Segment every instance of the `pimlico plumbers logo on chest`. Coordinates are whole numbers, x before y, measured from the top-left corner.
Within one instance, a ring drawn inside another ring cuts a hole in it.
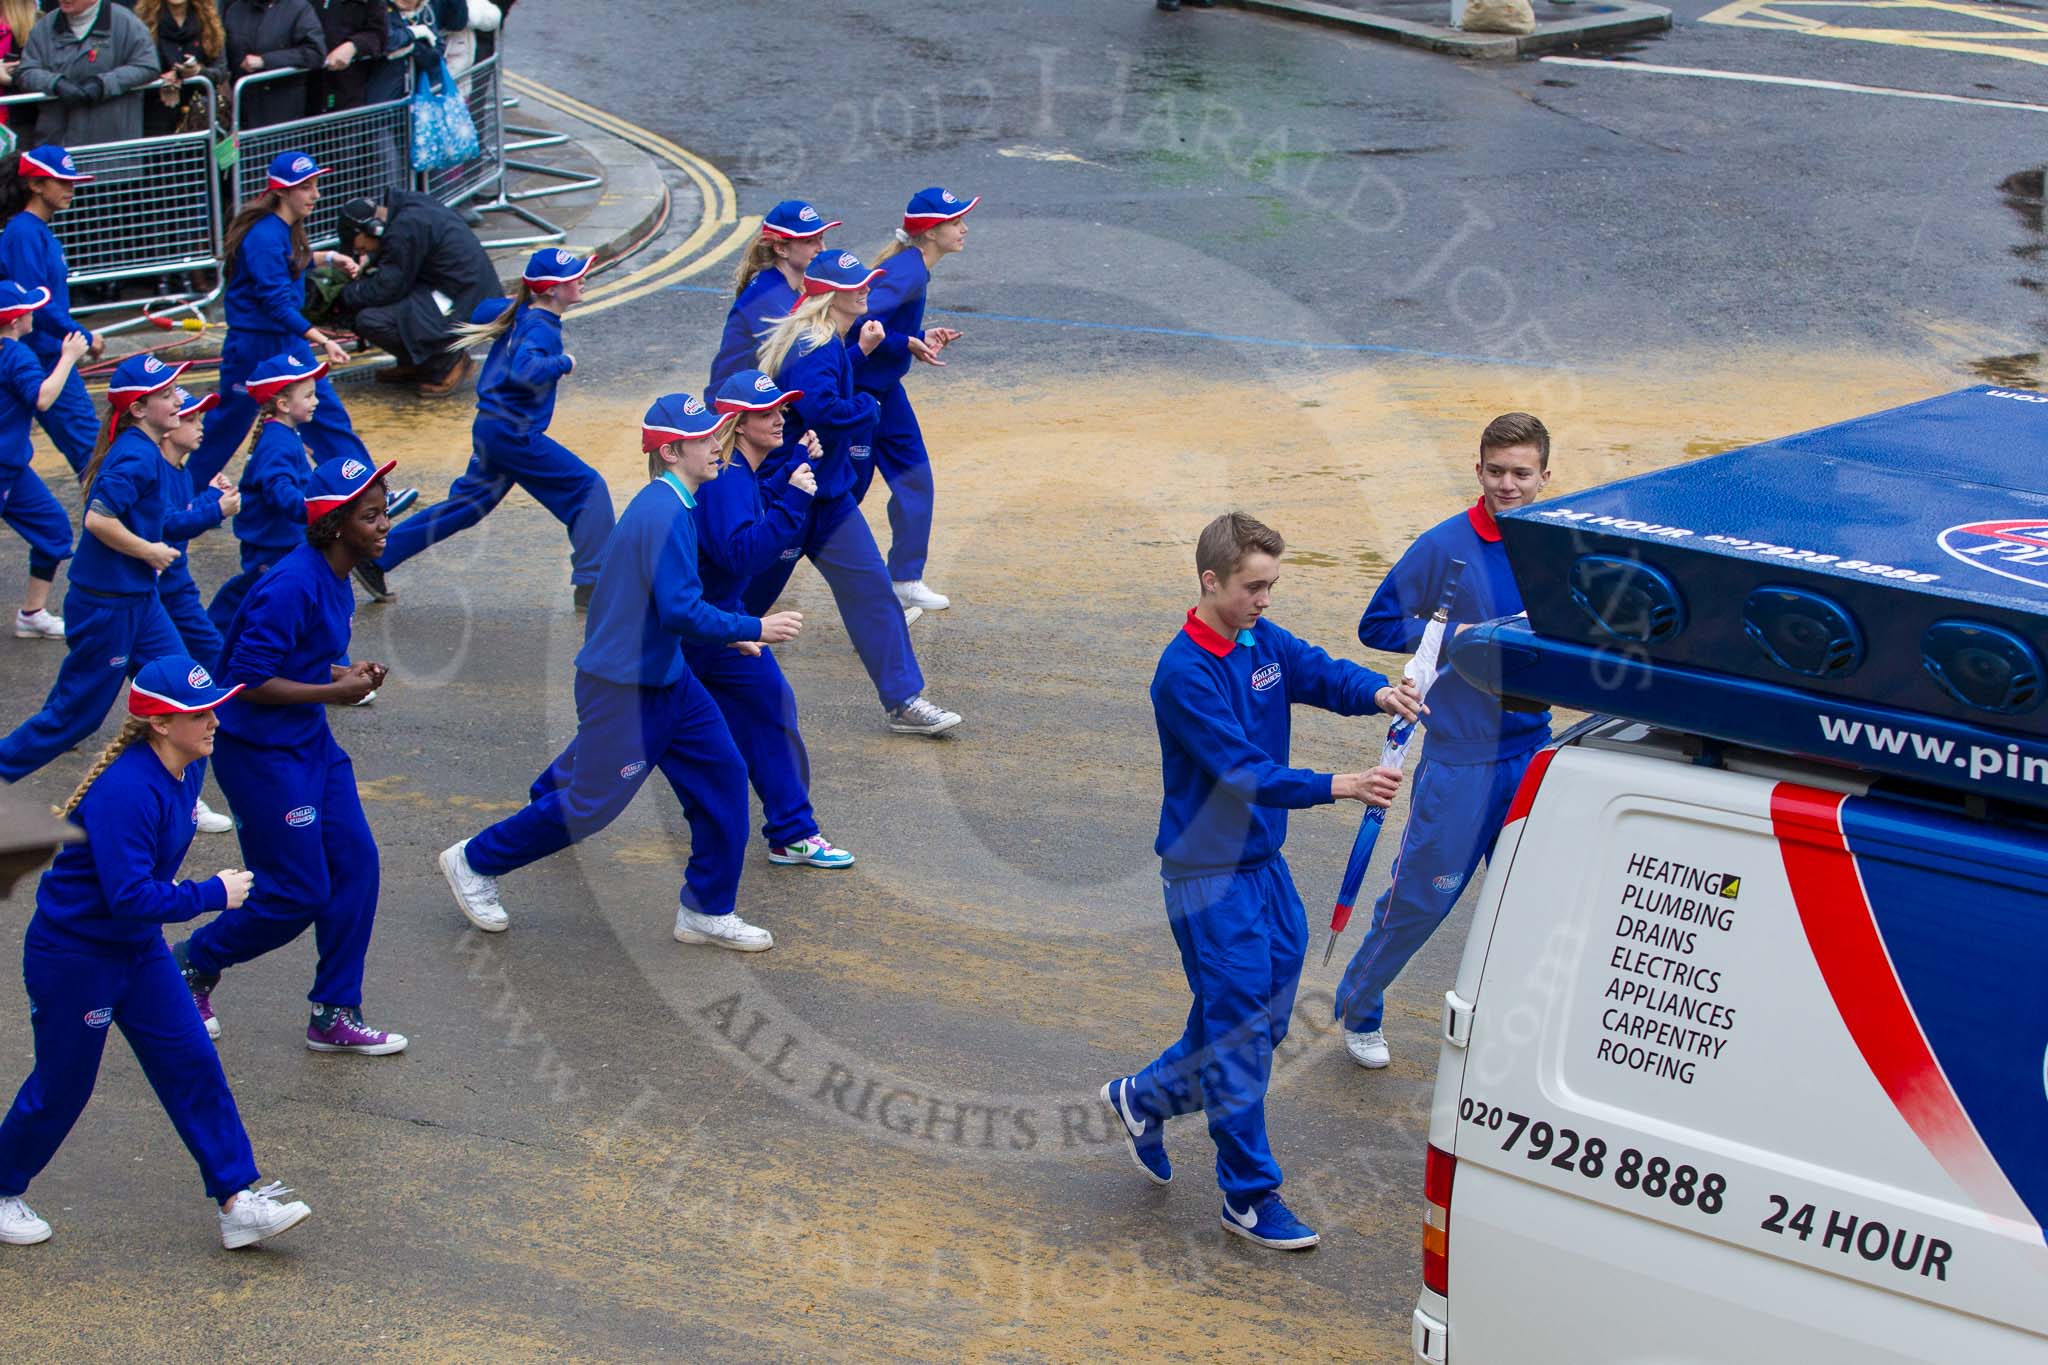
[[[1251,685],[1254,691],[1262,692],[1268,690],[1278,684],[1282,675],[1281,665],[1276,662],[1263,665],[1254,672],[1251,678]]]
[[[2010,520],[1985,520],[1946,528],[1937,539],[1942,550],[1955,559],[1992,574],[2036,587],[2048,588],[2048,518]]]

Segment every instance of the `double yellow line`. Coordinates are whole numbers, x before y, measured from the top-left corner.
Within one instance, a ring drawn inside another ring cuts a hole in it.
[[[730,180],[712,163],[667,138],[517,74],[506,73],[505,84],[519,94],[618,136],[681,170],[698,188],[702,207],[698,224],[685,240],[656,260],[617,279],[604,281],[588,290],[576,311],[581,316],[630,303],[698,273],[740,248],[760,230],[761,218],[737,216],[736,193]]]

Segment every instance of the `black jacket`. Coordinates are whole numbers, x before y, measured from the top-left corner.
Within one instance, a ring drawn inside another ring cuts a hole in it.
[[[324,72],[312,82],[312,99],[306,112],[314,114],[358,108],[366,103],[365,93],[373,72],[384,63],[388,22],[388,0],[312,0],[323,29],[328,51],[350,41],[356,46],[356,57],[350,65],[338,71]]]
[[[393,189],[384,197],[389,213],[380,248],[373,258],[374,267],[343,288],[336,309],[346,317],[367,309],[405,307],[396,323],[415,356],[436,348],[453,335],[454,324],[468,320],[477,303],[500,292],[498,278],[488,253],[459,215],[428,195]],[[452,305],[444,315],[431,300],[434,290],[448,296]]]
[[[222,17],[227,36],[230,76],[241,78],[243,58],[253,53],[263,58],[263,73],[288,67],[317,72],[327,53],[322,27],[308,0],[231,0]],[[307,80],[301,75],[252,85],[243,90],[242,127],[258,127],[298,118],[305,112]]]

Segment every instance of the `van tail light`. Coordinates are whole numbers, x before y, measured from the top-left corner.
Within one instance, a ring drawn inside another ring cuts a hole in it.
[[[1438,1294],[1447,1296],[1449,1219],[1456,1158],[1432,1144],[1428,1146],[1426,1159],[1422,1273],[1425,1287]]]
[[[1524,818],[1530,813],[1548,768],[1558,752],[1555,747],[1546,747],[1533,755],[1515,792],[1503,823],[1503,827]]]

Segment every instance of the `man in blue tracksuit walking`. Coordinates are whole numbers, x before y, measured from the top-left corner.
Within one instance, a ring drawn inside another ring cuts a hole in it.
[[[1389,1053],[1382,1029],[1384,990],[1455,905],[1481,858],[1487,854],[1533,753],[1549,740],[1548,712],[1506,712],[1497,698],[1475,688],[1446,666],[1430,689],[1426,745],[1413,785],[1410,810],[1388,890],[1377,900],[1366,936],[1348,965],[1337,992],[1336,1017],[1344,1023],[1347,1049],[1356,1063],[1373,1070],[1388,1066]],[[1359,639],[1370,648],[1397,653],[1413,653],[1440,598],[1444,576],[1452,559],[1467,564],[1450,618],[1456,630],[1524,610],[1495,517],[1535,501],[1549,479],[1549,434],[1539,418],[1520,412],[1498,416],[1482,432],[1476,469],[1483,494],[1474,505],[1423,533],[1380,584],[1360,622]]]
[[[1105,1084],[1100,1093],[1140,1167],[1157,1184],[1172,1177],[1162,1137],[1166,1119],[1201,1110],[1215,1144],[1225,1230],[1267,1247],[1298,1250],[1316,1245],[1319,1235],[1296,1219],[1277,1193],[1283,1177],[1265,1136],[1264,1099],[1275,1047],[1285,1038],[1308,939],[1305,912],[1281,853],[1288,811],[1346,799],[1386,806],[1398,788],[1401,775],[1389,769],[1331,775],[1288,766],[1291,706],[1300,703],[1351,716],[1380,711],[1412,718],[1420,708],[1414,687],[1329,655],[1263,619],[1285,545],[1278,533],[1239,511],[1210,522],[1196,544],[1201,597],[1161,657],[1150,689],[1162,752],[1163,797],[1157,842],[1169,919],[1194,999],[1182,1038],[1139,1072]]]

